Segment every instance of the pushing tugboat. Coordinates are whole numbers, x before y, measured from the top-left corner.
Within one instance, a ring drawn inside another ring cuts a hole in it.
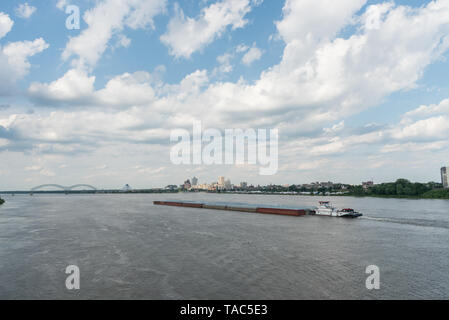
[[[348,208],[342,209],[338,209],[332,206],[329,201],[320,201],[319,203],[319,207],[316,209],[315,214],[318,215],[336,217],[352,218],[356,218],[362,216],[362,214],[358,212],[357,212],[353,209]]]

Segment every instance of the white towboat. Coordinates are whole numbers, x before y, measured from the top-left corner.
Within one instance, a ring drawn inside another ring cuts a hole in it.
[[[321,201],[320,200],[319,205],[315,211],[315,214],[318,215],[335,217],[356,218],[362,216],[362,214],[353,210],[353,209],[348,208],[342,209],[338,209],[332,206],[329,201]]]

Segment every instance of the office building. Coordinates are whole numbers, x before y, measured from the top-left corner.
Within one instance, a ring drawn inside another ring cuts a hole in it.
[[[448,177],[449,173],[449,167],[442,167],[441,170],[441,177],[442,183],[444,188],[449,188],[449,181]]]

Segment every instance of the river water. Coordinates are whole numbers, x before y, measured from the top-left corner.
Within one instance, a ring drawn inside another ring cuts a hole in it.
[[[294,217],[225,211],[157,206],[152,205],[153,200],[176,199],[200,201],[221,201],[287,205],[316,205],[319,200],[329,200],[321,197],[262,195],[230,195],[197,193],[168,195],[162,194],[30,195],[3,196],[7,202],[0,207],[0,299],[275,299],[449,299],[449,200],[418,200],[336,197],[329,199],[338,207],[351,207],[364,213],[364,217],[355,220],[314,216]],[[80,268],[80,290],[67,291],[65,270],[71,264]],[[368,276],[365,272],[368,265],[377,265],[380,271],[380,290],[368,290],[364,284]]]

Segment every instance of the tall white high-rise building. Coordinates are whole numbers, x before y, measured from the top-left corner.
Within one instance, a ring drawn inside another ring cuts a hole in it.
[[[442,167],[441,170],[441,177],[442,183],[444,188],[449,188],[449,167]]]
[[[224,187],[225,185],[225,177],[221,176],[218,178],[218,185]]]

